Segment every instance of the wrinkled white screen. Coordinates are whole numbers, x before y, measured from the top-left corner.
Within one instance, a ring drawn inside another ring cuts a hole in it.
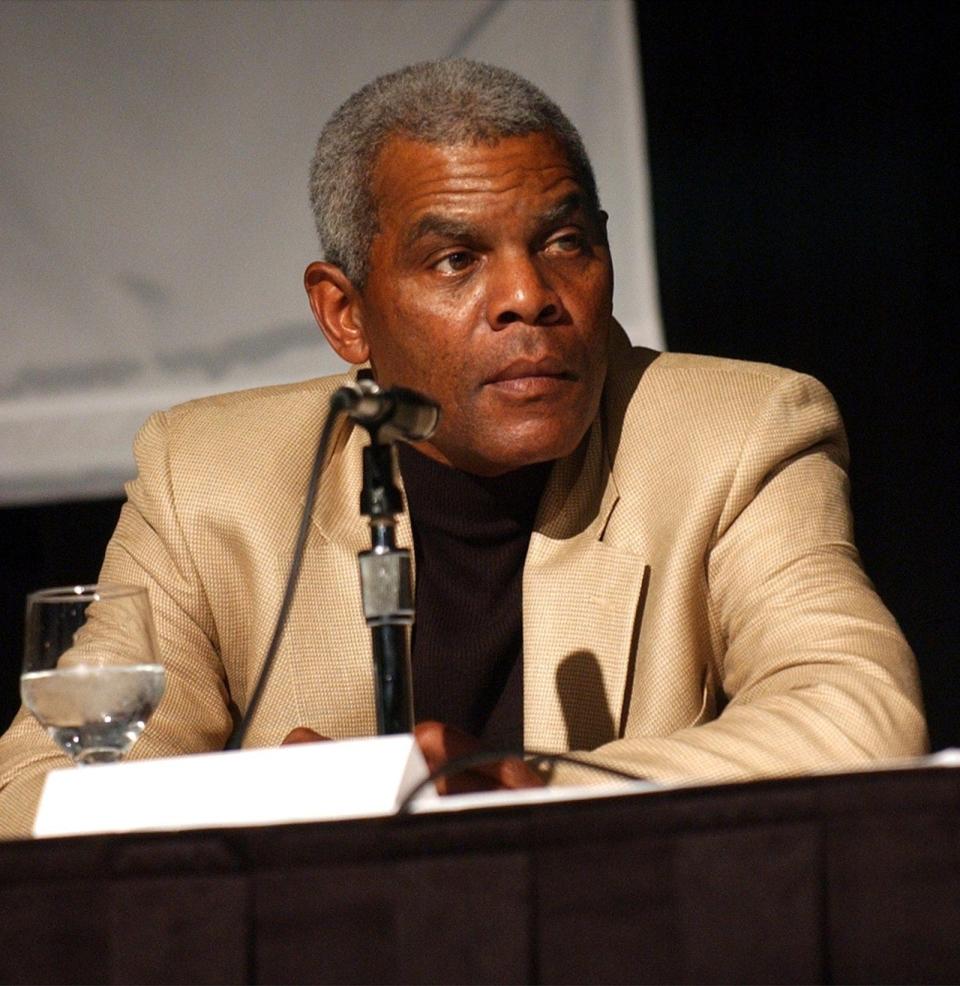
[[[306,196],[306,170],[320,126],[343,99],[373,76],[416,60],[462,54],[515,68],[554,96],[581,130],[595,165],[605,206],[611,214],[619,317],[637,341],[660,346],[635,37],[629,0],[393,0],[231,3],[157,2],[13,2],[0,3],[0,291],[3,358],[0,362],[0,503],[117,494],[134,469],[130,449],[135,430],[151,410],[204,394],[308,377],[339,369],[312,322],[302,287],[302,269],[319,255]]]

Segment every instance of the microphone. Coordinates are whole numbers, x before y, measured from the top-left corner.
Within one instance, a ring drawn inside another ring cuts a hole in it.
[[[440,407],[436,402],[414,390],[402,387],[381,388],[373,379],[360,377],[357,381],[337,389],[331,401],[331,405],[341,408],[355,421],[370,431],[371,437],[384,443],[400,439],[413,442],[427,439],[433,434],[439,421]]]

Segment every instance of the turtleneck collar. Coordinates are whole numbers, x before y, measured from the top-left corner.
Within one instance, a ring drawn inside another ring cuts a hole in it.
[[[493,477],[477,476],[448,466],[424,455],[405,442],[398,445],[398,458],[411,512],[421,530],[431,529],[467,541],[498,541],[532,529],[540,499],[547,482],[553,462],[539,463]]]

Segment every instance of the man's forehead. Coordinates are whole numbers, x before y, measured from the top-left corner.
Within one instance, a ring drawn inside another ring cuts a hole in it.
[[[569,209],[574,197],[579,195],[578,204],[585,196],[577,181],[576,172],[563,147],[552,133],[539,132],[526,135],[504,137],[494,141],[465,141],[447,144],[428,143],[400,135],[391,137],[380,152],[373,171],[372,189],[381,215],[402,213],[411,222],[419,215],[444,211],[444,202],[454,206],[461,198],[468,200],[473,196],[497,196],[513,193],[523,199],[544,197],[555,200],[542,208]]]
[[[443,239],[457,239],[473,236],[477,231],[475,223],[438,211],[427,212],[415,218],[403,232],[403,246],[411,246],[421,239],[432,236]],[[564,195],[552,204],[545,205],[528,218],[538,227],[552,227],[565,222],[585,208],[584,195],[577,190]]]

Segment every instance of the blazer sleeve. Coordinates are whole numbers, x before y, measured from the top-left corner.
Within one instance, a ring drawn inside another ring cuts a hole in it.
[[[148,588],[166,680],[164,697],[128,757],[136,759],[221,749],[230,733],[232,720],[224,670],[217,651],[216,628],[194,560],[180,523],[170,463],[167,414],[152,415],[138,434],[134,449],[138,465],[138,478],[127,485],[127,497],[115,532],[107,548],[99,580],[140,585]],[[28,838],[44,778],[49,769],[69,765],[69,761],[25,708],[21,708],[7,732],[0,739],[0,838]]]
[[[669,783],[736,781],[762,777],[848,769],[925,752],[928,744],[916,663],[907,642],[862,569],[853,540],[846,469],[846,442],[840,417],[829,391],[810,377],[787,374],[765,399],[746,435],[710,539],[699,563],[705,567],[707,601],[714,649],[708,674],[719,683],[725,707],[717,718],[662,736],[635,736],[575,754],[578,758]],[[560,764],[552,774],[556,783],[602,781],[599,772]]]

